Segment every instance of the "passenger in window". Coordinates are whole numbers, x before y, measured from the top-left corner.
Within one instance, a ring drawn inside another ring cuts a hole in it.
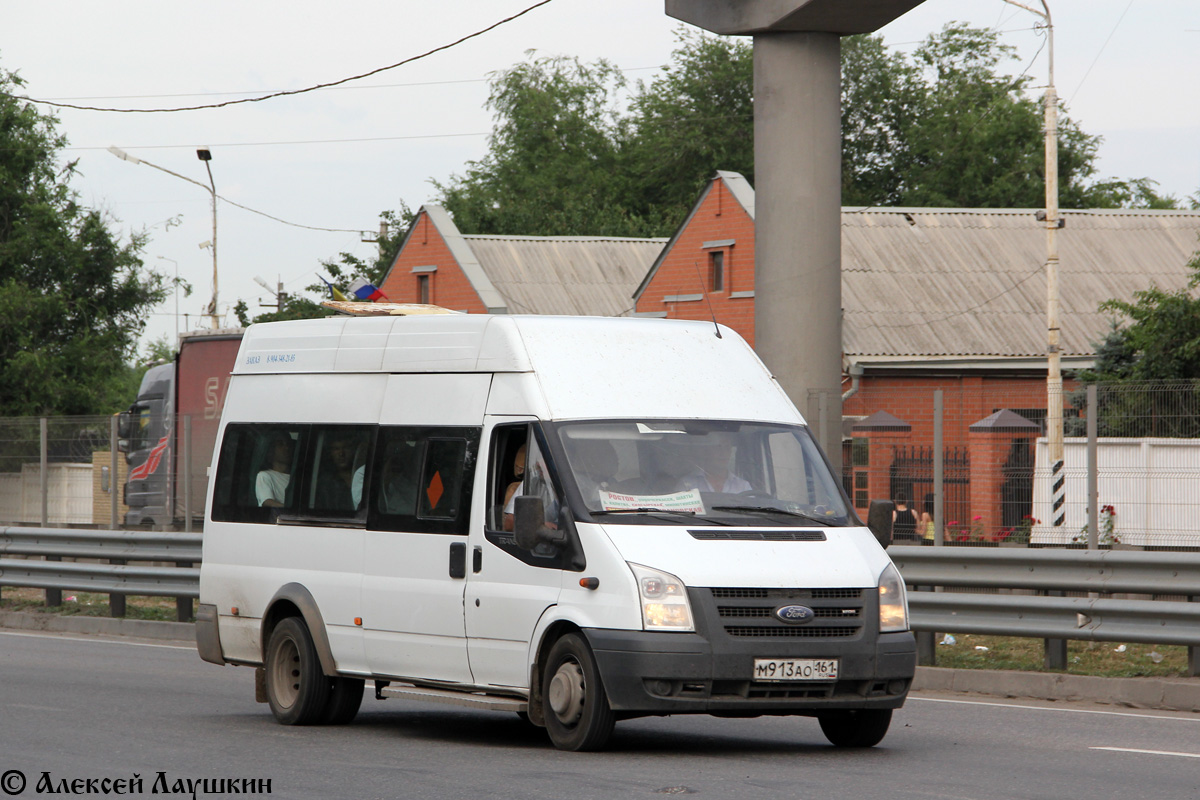
[[[295,444],[289,434],[278,434],[272,439],[269,450],[271,468],[261,470],[256,477],[256,497],[260,507],[284,507],[289,482]]]
[[[357,509],[358,501],[361,497],[361,475],[357,475],[354,466],[356,443],[353,437],[347,434],[339,434],[331,439],[328,450],[328,463],[321,473],[322,479],[317,491],[317,507],[326,510],[346,511],[352,513]],[[353,491],[357,482],[358,492]]]
[[[507,509],[509,502],[520,488],[523,481],[526,459],[526,445],[522,444],[518,449],[515,455],[512,470],[514,477],[514,481],[507,486],[504,496],[502,506]]]
[[[505,531],[513,531],[515,526],[515,500],[517,496],[534,496],[542,498],[546,528],[557,529],[558,512],[560,506],[555,492],[549,478],[549,469],[535,447],[534,457],[526,472],[523,487],[514,492],[505,504],[503,516],[503,527]],[[526,450],[524,446],[520,450]]]
[[[689,456],[693,469],[683,480],[683,489],[697,489],[708,492],[720,492],[734,494],[750,491],[752,487],[748,481],[731,471],[732,443],[718,439],[701,445],[689,445]]]

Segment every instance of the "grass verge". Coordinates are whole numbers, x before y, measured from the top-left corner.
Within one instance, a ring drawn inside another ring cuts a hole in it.
[[[1179,646],[1068,641],[1066,674],[1108,677],[1185,677],[1187,668],[1187,648]],[[936,666],[949,668],[1018,670],[1044,672],[1044,647],[1041,639],[955,634],[941,639],[936,650]]]
[[[111,617],[109,595],[62,590],[62,605],[49,607],[45,606],[45,589],[3,587],[0,591],[0,610],[53,614],[65,616],[90,616]],[[126,619],[165,621],[177,621],[176,599],[168,597],[154,597],[126,596]]]

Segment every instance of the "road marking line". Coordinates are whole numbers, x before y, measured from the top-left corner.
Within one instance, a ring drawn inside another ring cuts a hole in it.
[[[1200,758],[1200,753],[1187,753],[1129,748],[1098,746],[1093,746],[1088,749],[1141,754],[1158,755],[1191,758]]]
[[[195,646],[170,645],[144,642],[124,641],[117,639],[96,638],[91,635],[82,634],[70,635],[66,632],[24,632],[0,631],[0,636],[5,636],[50,639],[75,642],[93,642],[155,648],[195,651]]]
[[[1059,708],[1020,704],[921,697],[911,696],[907,700],[925,702],[972,705],[1066,713],[1107,715],[1130,717],[1141,719],[1152,719],[1191,722],[1195,723],[1200,722],[1200,716],[1195,718],[1166,716],[1125,712],[1085,709]]]

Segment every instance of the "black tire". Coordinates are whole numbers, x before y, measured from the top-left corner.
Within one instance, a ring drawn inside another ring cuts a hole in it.
[[[321,724],[338,725],[343,725],[351,723],[357,715],[364,696],[364,680],[354,678],[338,677],[326,679],[330,682],[330,693],[328,702],[321,720]]]
[[[329,701],[331,692],[331,681],[323,674],[317,653],[307,628],[302,620],[296,617],[289,617],[280,622],[271,634],[266,655],[266,688],[268,700],[273,714],[280,723],[288,725],[307,725],[321,722]]]
[[[572,751],[587,751],[603,749],[613,731],[615,717],[609,705],[591,649],[581,635],[572,632],[557,640],[549,652],[543,677],[542,704],[546,728],[552,742],[558,749]]]
[[[865,709],[861,710],[833,711],[819,714],[818,719],[823,733],[834,746],[846,748],[863,748],[876,746],[883,739],[888,730],[892,716],[892,709]]]

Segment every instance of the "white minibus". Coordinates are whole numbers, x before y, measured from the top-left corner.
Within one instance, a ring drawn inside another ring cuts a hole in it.
[[[701,713],[724,717],[814,716],[828,740],[842,747],[875,746],[906,697],[916,668],[904,583],[884,550],[891,537],[891,505],[880,502],[864,525],[797,409],[743,339],[717,324],[653,319],[443,314],[412,316],[347,316],[254,325],[246,331],[229,386],[210,474],[197,619],[198,652],[206,661],[255,667],[256,695],[284,724],[340,724],[356,717],[368,681],[376,698],[407,698],[519,713],[563,750],[603,748],[617,721],[639,716]]]

